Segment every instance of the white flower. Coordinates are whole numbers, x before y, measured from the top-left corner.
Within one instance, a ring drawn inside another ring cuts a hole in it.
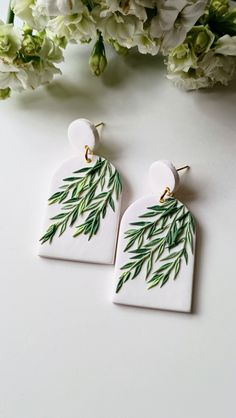
[[[19,92],[23,90],[28,88],[26,67],[29,67],[29,64],[25,65],[25,69],[12,64],[7,64],[0,60],[0,89],[5,89],[9,88],[11,89]]]
[[[218,83],[220,84],[227,85],[230,80],[232,80],[235,75],[236,69],[236,58],[233,57],[216,54],[214,50],[210,50],[200,58],[195,69],[191,67],[186,73],[185,71],[171,72],[169,66],[168,68],[169,74],[168,72],[167,78],[174,82],[175,86],[181,87],[187,90],[191,90],[208,87],[211,87]]]
[[[4,60],[10,61],[14,58],[15,58],[16,53],[19,49],[21,44],[21,32],[11,24],[5,24],[0,19],[0,57],[6,59]]]
[[[35,22],[33,16],[33,8],[35,4],[36,0],[12,0],[11,6],[16,16],[20,18],[23,22],[25,22],[30,26],[33,28],[35,27]]]
[[[153,38],[162,38],[162,52],[167,53],[169,49],[173,48],[183,42],[186,36],[187,32],[191,29],[198,19],[203,13],[207,3],[207,0],[178,0],[174,2],[171,0],[160,0],[160,4],[157,5],[158,9],[158,15],[152,19],[151,26],[151,34]]]
[[[61,16],[71,15],[75,13],[81,12],[82,7],[83,9],[83,4],[81,0],[37,0],[36,9],[41,10],[45,15],[50,16]]]
[[[168,66],[167,68],[169,73],[178,73],[181,71],[187,72],[191,68],[196,68],[196,57],[190,45],[186,42],[183,43],[172,50],[168,57]]]
[[[233,79],[235,74],[236,64],[236,58],[229,56],[218,55],[214,51],[210,51],[202,57],[199,63],[200,67],[204,72],[213,82],[213,84],[220,83],[224,85],[228,85],[228,82]]]
[[[138,51],[143,54],[146,54],[157,55],[158,52],[160,48],[160,43],[156,40],[150,39],[152,38],[148,35],[149,34],[144,32],[134,36],[134,46],[135,44],[138,48]]]
[[[104,39],[108,41],[113,40],[117,41],[119,45],[124,46],[122,47],[130,48],[134,46],[134,39],[135,35],[142,32],[143,28],[142,22],[134,16],[130,15],[123,15],[116,13],[109,12],[104,19],[100,19],[98,22],[98,27],[102,34]]]
[[[33,42],[34,38],[40,38],[35,35],[31,35],[33,39],[30,45],[29,35],[27,35],[27,40],[25,45],[26,51],[30,51],[30,47],[35,48],[35,54],[29,55],[27,57],[24,47],[24,40],[23,40],[21,49],[18,57],[12,63],[8,63],[1,59],[0,60],[0,89],[3,90],[7,89],[19,91],[30,89],[35,89],[39,86],[51,82],[55,74],[60,74],[60,70],[53,64],[62,61],[63,57],[61,51],[53,42],[53,41],[45,37],[41,41],[41,45],[39,50],[40,40],[36,40]]]
[[[145,21],[147,18],[147,14],[145,8],[146,7],[141,6],[138,1],[134,0],[122,0],[124,1],[116,0],[106,0],[105,3],[105,9],[101,14],[102,17],[105,17],[108,12],[118,12],[124,15],[133,15],[140,19],[140,20]]]
[[[225,35],[218,39],[215,46],[216,53],[224,55],[235,56],[236,56],[236,36],[233,36]]]
[[[88,11],[87,7],[83,6],[80,12],[69,16],[59,16],[55,18],[50,20],[47,26],[48,31],[55,35],[59,38],[65,38],[67,42],[72,41],[76,41],[87,42],[96,37],[97,32],[96,23],[92,16]]]
[[[169,74],[168,73],[167,78],[173,82],[176,87],[181,88],[187,90],[194,90],[202,88],[212,87],[212,84],[208,77],[200,75],[190,76],[188,73],[184,72],[177,72],[175,73]]]

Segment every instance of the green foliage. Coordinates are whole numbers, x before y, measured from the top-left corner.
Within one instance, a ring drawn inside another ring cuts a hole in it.
[[[56,204],[61,204],[61,212],[55,216],[50,220],[57,221],[50,225],[46,232],[40,240],[42,244],[48,241],[51,243],[58,230],[60,236],[64,233],[68,226],[70,227],[74,226],[79,216],[86,215],[85,221],[81,225],[76,225],[73,236],[76,237],[81,234],[88,235],[89,240],[96,234],[100,226],[101,220],[105,217],[109,206],[115,212],[115,201],[119,198],[122,188],[120,177],[118,172],[114,169],[108,161],[99,157],[93,167],[86,167],[74,172],[72,176],[64,179],[64,183],[57,192],[52,195],[48,201],[49,205]]]
[[[193,237],[195,233],[195,226],[193,218],[189,211],[181,204],[173,198],[169,198],[163,204],[147,207],[148,211],[139,217],[143,221],[134,222],[130,224],[133,228],[128,230],[125,234],[125,238],[128,241],[124,251],[127,251],[130,255],[130,259],[128,263],[121,267],[122,272],[119,279],[116,291],[118,293],[122,287],[128,280],[132,280],[138,276],[141,271],[145,268],[145,278],[149,289],[159,285],[162,287],[171,277],[175,280],[178,275],[183,259],[188,263],[188,250],[193,251]],[[157,269],[154,269],[157,261],[159,265]]]
[[[217,0],[211,0],[209,7],[209,11],[207,17],[207,23],[212,31],[219,36],[223,36],[227,34],[231,36],[236,36],[236,8],[229,9],[229,2],[226,0],[221,1]]]

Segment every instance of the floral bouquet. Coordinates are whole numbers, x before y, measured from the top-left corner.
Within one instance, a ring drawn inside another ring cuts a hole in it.
[[[234,2],[225,0],[80,0],[10,0],[7,22],[0,21],[0,98],[4,99],[10,96],[11,91],[33,90],[39,86],[51,82],[54,75],[62,73],[57,65],[63,60],[63,51],[69,43],[92,43],[92,50],[89,63],[91,71],[98,77],[107,67],[106,48],[109,43],[119,55],[126,54],[132,48],[137,48],[139,53],[155,55],[159,53],[163,55],[167,68],[167,77],[177,85],[188,90],[210,87],[219,83],[225,85],[234,77],[236,70],[236,8]],[[22,20],[22,25],[14,25],[16,15],[18,22]]]

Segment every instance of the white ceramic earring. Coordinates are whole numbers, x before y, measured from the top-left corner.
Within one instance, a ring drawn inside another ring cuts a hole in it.
[[[125,212],[121,222],[115,270],[114,292],[113,301],[116,303],[146,307],[186,312],[191,312],[195,243],[195,224],[192,216],[187,207],[172,196],[179,184],[179,174],[171,162],[165,160],[153,163],[150,168],[149,177],[152,195],[144,197],[132,204]]]
[[[119,174],[112,164],[102,157],[93,154],[99,140],[99,135],[95,126],[89,121],[85,119],[78,119],[71,123],[68,130],[69,140],[77,155],[63,164],[57,171],[53,177],[44,226],[39,255],[46,257],[107,264],[113,264],[116,246],[120,211],[122,185]]]

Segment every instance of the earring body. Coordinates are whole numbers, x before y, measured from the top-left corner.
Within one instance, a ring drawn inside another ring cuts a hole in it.
[[[94,154],[99,141],[99,135],[95,126],[89,121],[85,119],[79,119],[71,123],[68,130],[69,141],[73,148],[76,156],[63,163],[56,172],[52,180],[46,212],[39,252],[40,256],[44,257],[105,264],[113,264],[115,254],[120,212],[122,186],[119,174],[113,165],[104,158]]]
[[[179,174],[171,162],[165,160],[153,163],[149,172],[149,181],[152,193],[136,201],[126,210],[121,221],[115,269],[113,296],[113,302],[122,304],[184,312],[190,312],[191,310],[194,264],[195,246],[195,223],[192,216],[187,207],[172,196],[179,185]]]

